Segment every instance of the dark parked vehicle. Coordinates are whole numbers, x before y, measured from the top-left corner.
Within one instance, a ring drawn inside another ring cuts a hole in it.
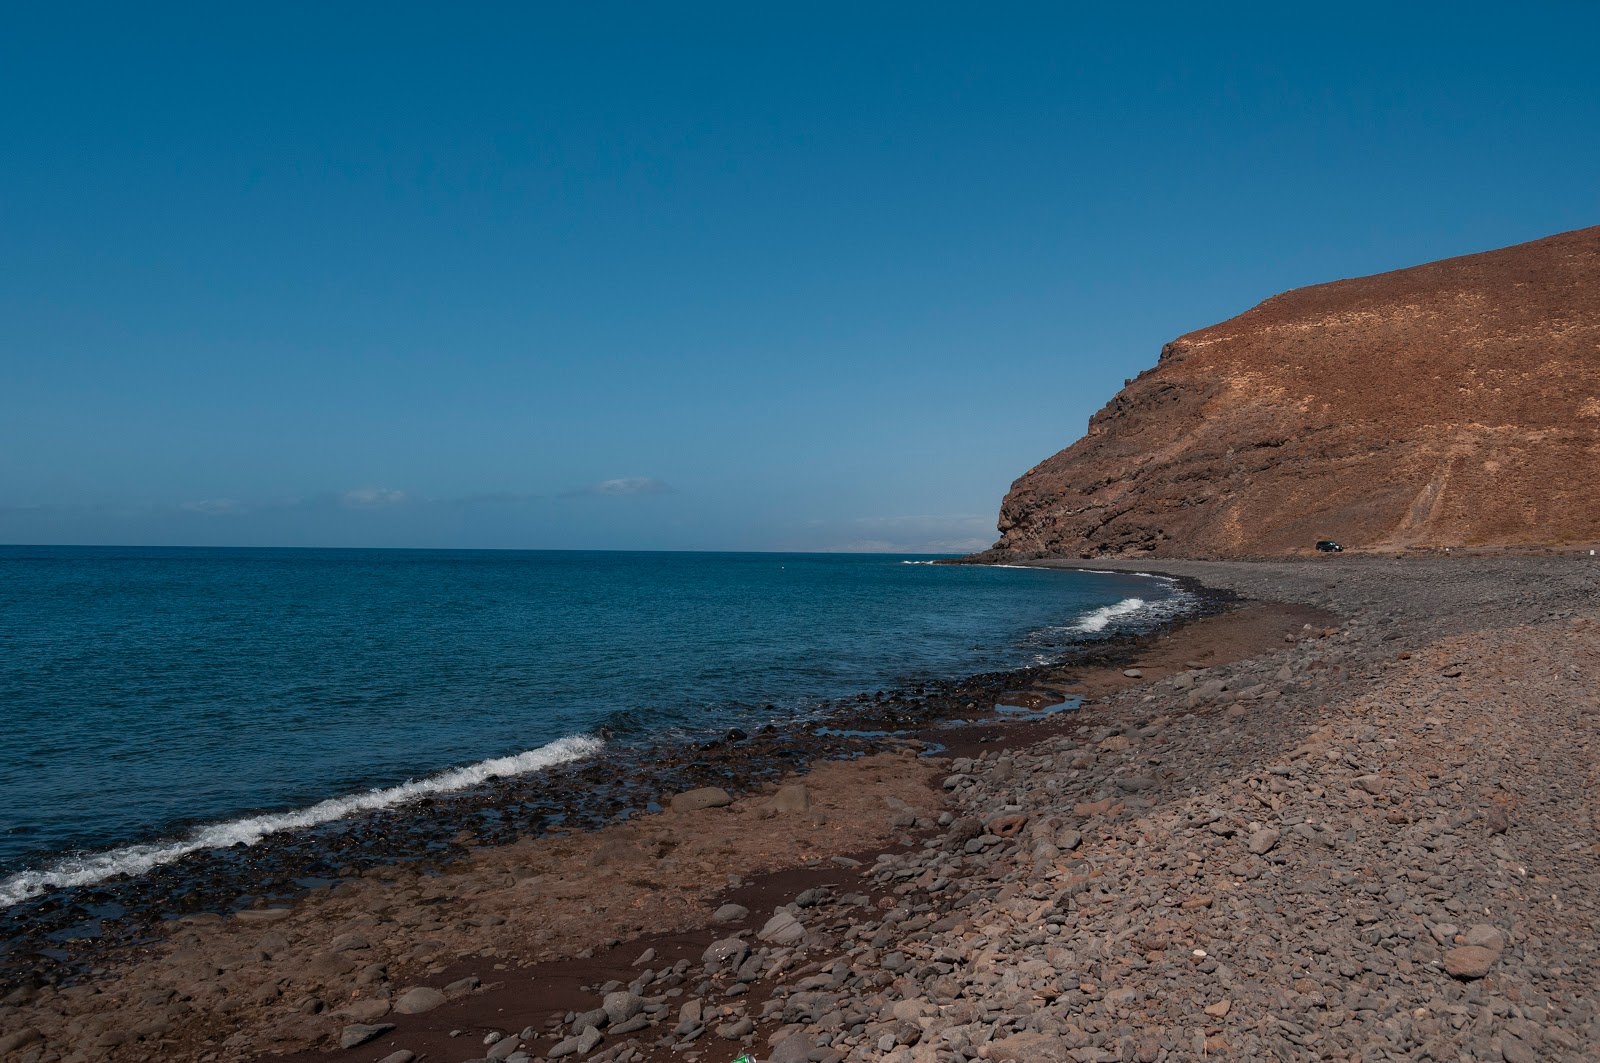
[[[1317,541],[1316,545],[1316,549],[1321,552],[1330,553],[1343,551],[1342,545],[1336,541],[1327,539]]]

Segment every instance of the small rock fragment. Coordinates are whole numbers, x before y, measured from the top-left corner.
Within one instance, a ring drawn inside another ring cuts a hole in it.
[[[395,1028],[394,1024],[381,1023],[377,1024],[362,1024],[358,1023],[345,1026],[341,1032],[340,1039],[341,1048],[348,1049],[356,1047],[366,1043]]]
[[[1455,978],[1466,980],[1472,980],[1484,977],[1499,958],[1499,952],[1480,946],[1467,945],[1452,949],[1445,953],[1443,960],[1446,971]]]
[[[714,808],[725,807],[732,804],[732,797],[720,787],[703,787],[676,794],[671,798],[670,805],[673,812],[686,812]]]

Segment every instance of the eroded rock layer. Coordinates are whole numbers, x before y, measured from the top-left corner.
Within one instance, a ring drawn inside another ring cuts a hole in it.
[[[1600,524],[1600,226],[1495,251],[1286,292],[1230,320],[1183,336],[1164,347],[1157,366],[1141,374],[1091,418],[1087,436],[1019,477],[1002,504],[996,552],[1008,555],[1252,556],[1308,549],[1321,537],[1369,548],[1594,541]]]

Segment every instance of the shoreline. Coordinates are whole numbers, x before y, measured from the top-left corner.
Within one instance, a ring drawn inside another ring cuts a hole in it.
[[[605,763],[581,762],[535,776],[505,780],[474,794],[452,795],[363,817],[370,832],[381,835],[383,819],[427,820],[432,835],[449,835],[449,842],[418,861],[381,856],[365,867],[353,863],[335,867],[318,855],[329,878],[291,895],[258,900],[221,921],[214,898],[237,896],[231,889],[190,897],[196,909],[169,919],[144,921],[123,937],[85,948],[67,964],[42,969],[14,963],[3,983],[8,993],[49,986],[48,975],[66,974],[68,985],[81,976],[90,985],[120,977],[203,929],[254,924],[260,910],[296,909],[345,893],[387,870],[402,869],[409,875],[448,877],[483,853],[515,848],[522,834],[499,840],[466,835],[455,829],[466,816],[530,801],[519,790],[559,791],[580,784],[591,822],[567,831],[542,832],[552,840],[595,838],[628,826],[612,823],[618,813],[638,808],[642,796],[661,795],[660,783],[670,780],[679,789],[721,784],[735,790],[738,804],[763,797],[777,779],[809,779],[820,771],[826,784],[831,772],[883,753],[883,749],[924,749],[934,744],[965,747],[994,741],[995,733],[1046,731],[1073,711],[1016,720],[981,712],[976,722],[949,724],[973,717],[969,705],[1020,702],[1040,710],[1133,683],[1120,672],[1141,647],[1161,643],[1177,632],[1249,608],[1229,595],[1206,592],[1190,613],[1144,634],[1113,637],[1085,644],[1058,663],[978,675],[936,687],[859,696],[827,717],[744,742],[678,750],[683,761],[656,776],[625,780],[612,804],[604,804]],[[321,849],[320,840],[307,833],[221,854],[198,854],[200,859],[236,859],[229,871],[241,879],[272,869],[275,855],[294,860],[303,849]],[[1090,680],[1066,691],[1037,687],[1071,671]],[[14,955],[45,935],[11,933],[6,940]],[[869,735],[817,734],[846,721]],[[386,838],[399,850],[411,849],[415,833]],[[120,884],[135,895],[149,887],[148,880]],[[869,831],[860,837],[870,843],[886,841],[888,833]],[[930,758],[914,758],[915,771],[926,771]],[[749,784],[744,794],[731,784],[737,779]]]
[[[1035,674],[1062,665],[1119,659],[1144,631],[1160,631],[1229,607],[1229,600],[1182,581],[1191,596],[1186,610],[1146,627],[1094,637],[1065,651],[1051,665],[1030,665],[831,699],[805,715],[749,733],[739,730],[628,741],[533,772],[484,779],[474,786],[364,810],[262,836],[253,843],[203,847],[135,874],[120,873],[93,883],[53,888],[0,910],[0,986],[74,978],[120,950],[152,945],[174,919],[294,903],[355,875],[397,862],[439,870],[481,845],[505,845],[530,835],[599,829],[613,821],[659,810],[664,794],[715,784],[737,793],[812,764],[920,743],[937,748],[943,723],[976,713],[981,719],[1012,690],[1029,687]],[[195,829],[219,833],[251,819],[296,818],[307,808],[248,815]],[[1035,696],[1029,707],[1042,712],[1048,704]],[[355,804],[363,794],[329,800]]]
[[[503,846],[472,851],[469,865],[442,876],[355,877],[282,913],[186,924],[132,972],[66,993],[49,989],[0,1012],[0,1033],[31,1029],[45,1039],[0,1047],[5,1063],[75,1058],[373,1060],[551,1059],[725,1063],[744,1050],[761,1060],[1159,1060],[1209,1057],[1352,1058],[1371,1048],[1437,1057],[1587,1059],[1600,1040],[1592,1006],[1600,884],[1589,880],[1586,730],[1600,714],[1583,672],[1600,664],[1595,568],[1541,559],[1505,563],[1151,564],[1258,600],[1150,640],[1084,678],[1085,710],[969,729],[938,758],[885,754],[817,765],[803,778],[808,808],[772,789],[719,807],[646,816],[617,828],[534,843],[568,848],[555,860]],[[1206,668],[1186,640],[1234,626]],[[1338,628],[1285,621],[1340,610]],[[440,1004],[414,1012],[416,986],[435,988]],[[729,899],[749,910],[718,926],[713,915]]]

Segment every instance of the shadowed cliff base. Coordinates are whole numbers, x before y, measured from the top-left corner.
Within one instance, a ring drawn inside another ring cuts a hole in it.
[[[1283,293],[1234,318],[1167,343],[1156,366],[1140,374],[1091,419],[1086,436],[1017,479],[1001,506],[998,543],[980,558],[1063,556],[1251,557],[1310,551],[1324,537],[1361,549],[1588,542],[1600,518],[1600,485],[1590,471],[1600,466],[1600,226],[1507,248]]]

